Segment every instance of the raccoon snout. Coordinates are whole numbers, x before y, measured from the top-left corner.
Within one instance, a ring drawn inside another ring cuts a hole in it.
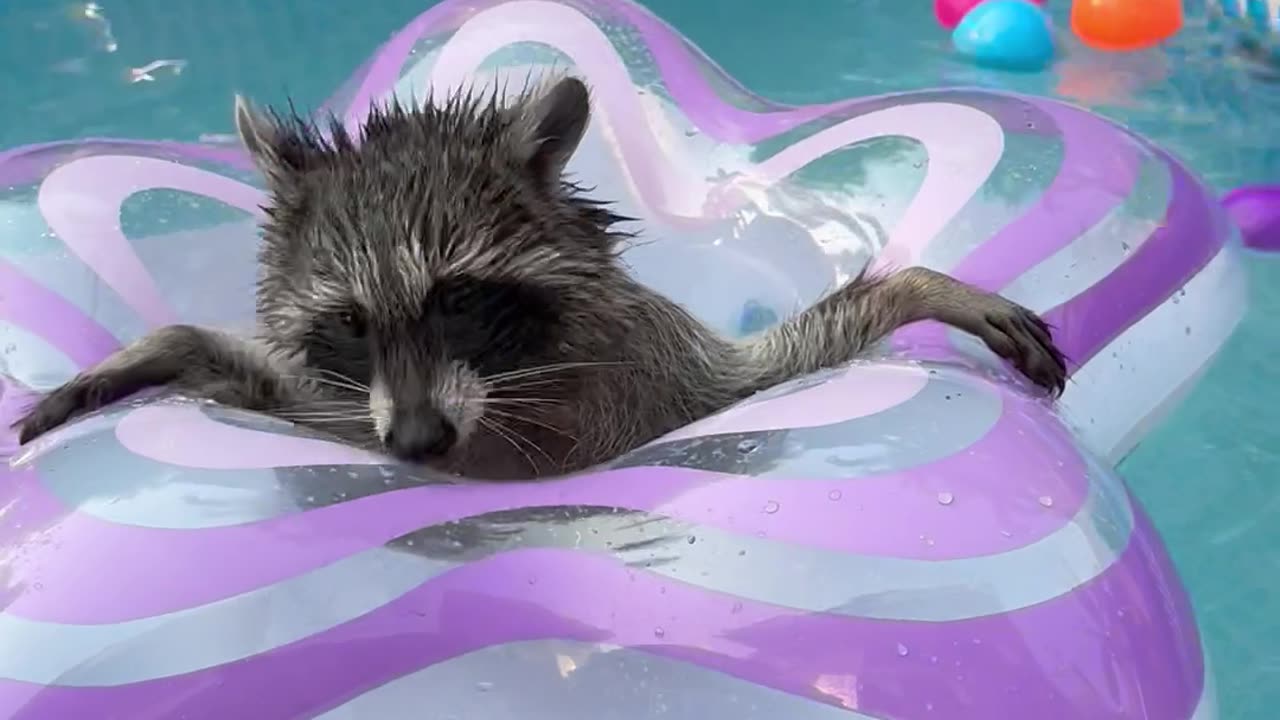
[[[458,443],[458,431],[453,422],[440,412],[432,410],[422,410],[415,412],[395,411],[383,439],[386,449],[399,460],[419,463],[443,457]]]

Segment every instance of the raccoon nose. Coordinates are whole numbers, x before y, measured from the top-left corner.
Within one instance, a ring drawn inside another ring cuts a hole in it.
[[[398,459],[410,462],[421,462],[445,455],[456,444],[458,435],[455,427],[442,413],[431,411],[412,413],[396,413],[384,441],[390,453]]]

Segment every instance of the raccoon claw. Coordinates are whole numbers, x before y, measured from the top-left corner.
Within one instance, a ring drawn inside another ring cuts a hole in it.
[[[80,377],[72,380],[44,396],[22,417],[10,426],[18,431],[18,444],[23,445],[74,418],[102,407],[109,392],[106,382],[101,378]]]
[[[1005,300],[1005,307],[984,313],[983,332],[978,334],[994,352],[1013,363],[1016,368],[1038,386],[1046,389],[1055,397],[1060,396],[1065,389],[1067,369],[1065,356],[1053,341],[1049,327],[1045,321],[1029,309]]]

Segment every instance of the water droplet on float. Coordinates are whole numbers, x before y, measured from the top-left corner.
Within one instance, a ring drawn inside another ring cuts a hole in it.
[[[735,601],[731,608],[731,614],[737,614],[742,612],[743,608],[743,603],[739,601]]]
[[[1046,495],[1038,497],[1039,504],[1047,508],[1052,507],[1054,503],[1053,497]]]
[[[665,630],[661,627],[656,627],[654,630],[654,636],[661,639],[661,638],[665,637]]]
[[[766,503],[763,510],[766,514],[773,514],[777,512],[780,508],[780,503],[771,500]]]
[[[528,579],[528,584],[532,586],[537,584],[538,581],[536,576],[530,576]]]
[[[739,442],[737,446],[738,453],[749,454],[757,450],[760,446],[760,441],[753,439],[746,439]]]
[[[901,657],[905,657],[909,655],[909,650],[903,643],[898,643],[896,648],[897,654]]]
[[[948,492],[940,492],[937,496],[938,503],[945,506],[951,505],[954,501],[954,497],[952,493]]]
[[[1012,533],[1010,531],[1006,530],[1001,530],[1000,533],[1003,537],[1010,538],[1012,537]]]
[[[837,489],[835,490],[831,490],[828,494],[828,498],[833,501],[837,501],[841,499],[843,493]]]

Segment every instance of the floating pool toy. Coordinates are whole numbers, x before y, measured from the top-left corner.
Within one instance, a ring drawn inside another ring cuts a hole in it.
[[[1041,70],[1049,64],[1054,55],[1054,43],[1051,23],[1046,13],[1029,0],[986,0],[968,12],[954,30],[952,37],[954,46],[959,53],[981,65],[1001,69],[1032,72]]]
[[[935,0],[934,5],[935,17],[942,26],[949,29],[955,28],[971,9],[983,2],[985,0]],[[1043,5],[1045,0],[1027,0],[1038,5]]]
[[[807,720],[1057,718],[1209,719],[1216,710],[1192,608],[1155,530],[1111,467],[1188,388],[1232,332],[1246,306],[1238,244],[1219,201],[1170,154],[1093,113],[1049,99],[962,89],[901,93],[805,107],[782,107],[749,94],[650,12],[622,0],[445,0],[396,33],[327,105],[353,124],[393,92],[405,99],[573,68],[593,86],[594,120],[569,169],[642,223],[645,238],[623,256],[636,274],[729,334],[750,314],[784,318],[863,266],[931,265],[1045,313],[1077,369],[1060,406],[1049,405],[971,336],[928,322],[902,329],[879,357],[786,384],[640,448],[607,467],[550,482],[490,484],[447,481],[247,412],[160,396],[114,406],[17,449],[11,433],[0,437],[13,461],[0,469],[0,547],[5,591],[0,617],[0,716],[22,720],[89,718],[411,718],[560,719],[718,718]],[[260,183],[243,152],[228,145],[81,139],[21,148],[0,155],[1,428],[33,397],[152,327],[181,320],[242,330],[251,324]]]
[[[1183,15],[1182,0],[1074,0],[1071,9],[1071,28],[1084,44],[1096,49],[1112,51],[1131,51],[1153,46],[1173,36],[1182,27]]]
[[[1241,230],[1244,245],[1254,249],[1272,251],[1280,251],[1280,185],[1267,185],[1242,187],[1228,193],[1223,201],[1229,215]]]

